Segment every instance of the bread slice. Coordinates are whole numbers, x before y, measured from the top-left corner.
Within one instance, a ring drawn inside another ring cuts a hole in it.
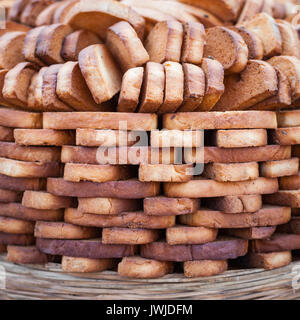
[[[63,42],[65,37],[73,31],[68,25],[60,24],[52,24],[54,25],[47,26],[42,30],[38,37],[35,53],[37,57],[43,61],[44,63],[49,65],[54,64],[63,63],[64,61],[61,55],[62,45],[63,47]]]
[[[6,21],[5,29],[0,29],[0,36],[1,36],[9,32],[23,32],[28,33],[31,29],[30,27],[13,21]]]
[[[20,246],[22,245],[27,246],[35,244],[35,239],[32,234],[9,234],[1,232],[0,233],[0,242],[4,244],[3,245],[6,249],[6,245],[16,245]]]
[[[40,27],[38,26],[43,26],[52,24],[53,20],[53,16],[56,11],[64,2],[54,2],[54,3],[48,6],[43,10],[40,13],[37,17],[35,21],[35,26]]]
[[[238,129],[273,129],[277,128],[276,112],[266,111],[231,111],[229,112],[217,112],[187,113],[168,114],[163,116],[163,128],[170,130],[199,130],[206,129],[204,130]]]
[[[101,165],[80,164],[66,163],[64,170],[64,179],[67,181],[78,182],[83,181],[102,182],[124,180],[129,179],[133,177],[133,170],[125,166]]]
[[[10,69],[12,68],[19,63],[23,61],[23,56],[22,51],[26,34],[25,32],[19,32],[15,31],[17,32],[9,32],[5,34],[0,37],[0,68],[3,69]]]
[[[282,233],[295,234],[300,235],[300,223],[299,225],[300,220],[299,217],[295,216],[297,217],[292,217],[292,218],[289,223],[282,225],[278,227],[278,232]]]
[[[183,28],[184,34],[182,47],[181,62],[189,63],[198,65],[201,64],[203,56],[204,48],[206,41],[206,35],[204,27],[201,23],[191,22],[183,24]]]
[[[169,198],[161,196],[162,197],[146,198],[143,200],[144,212],[148,215],[160,215],[165,216],[169,215],[173,216],[189,214],[194,212],[200,208],[200,199],[176,198]]]
[[[282,128],[272,131],[271,139],[276,143],[282,145],[293,145],[300,144],[300,127],[292,127],[290,128]]]
[[[292,92],[290,84],[288,79],[284,73],[275,67],[273,68],[276,70],[278,82],[278,91],[276,95],[252,106],[250,109],[257,110],[276,110],[289,107],[291,105],[292,101]]]
[[[280,189],[281,190],[296,190],[300,189],[300,176],[299,171],[297,174],[292,176],[282,177],[279,179]]]
[[[35,65],[29,62],[23,62],[18,64],[8,72],[5,77],[4,84],[2,91],[3,96],[5,100],[6,100],[11,104],[22,108],[27,110],[28,89],[30,85],[31,80],[37,69]]]
[[[274,57],[267,61],[274,67],[275,67],[281,71],[288,79],[290,86],[292,90],[292,101],[293,101],[297,100],[300,96],[300,60],[295,57],[289,56],[277,56],[279,57]]]
[[[237,33],[242,37],[248,48],[248,59],[252,59],[261,60],[263,59],[264,51],[263,45],[261,40],[257,36],[256,34],[242,26],[235,26],[231,27],[227,27],[231,30]]]
[[[195,179],[188,182],[182,183],[171,183],[169,182],[164,184],[165,195],[169,197],[182,197],[195,198],[208,197],[206,198],[215,197],[219,197],[231,195],[269,194],[277,192],[278,188],[278,183],[277,179],[257,178],[259,179],[254,180],[235,182],[222,182],[200,178],[201,179]]]
[[[175,112],[183,102],[184,90],[184,74],[182,66],[180,63],[170,61],[164,62],[165,77],[164,100],[158,111],[158,114],[163,114],[168,113]]]
[[[275,70],[271,65],[266,62],[257,60],[249,60],[246,69],[239,75],[230,75],[225,78],[225,92],[214,108],[215,111],[238,110],[244,110],[276,94],[278,90],[277,75]],[[247,90],[244,88],[250,88]]]
[[[42,111],[44,110],[43,101],[42,89],[43,81],[43,77],[45,73],[48,69],[48,67],[42,67],[39,72],[35,74],[32,78],[31,83],[28,90],[28,98],[27,102],[28,104],[28,108],[33,111]]]
[[[78,30],[71,33],[64,38],[61,54],[62,58],[66,61],[78,61],[78,58],[80,51],[89,46],[92,45],[101,43],[101,41],[98,36],[94,33],[86,30]]]
[[[294,56],[298,58],[300,58],[300,44],[298,34],[294,26],[290,23],[284,20],[276,20],[276,23],[279,29],[281,35],[282,41],[282,55],[290,56]]]
[[[20,17],[25,7],[26,7],[30,0],[16,0],[13,4],[9,12],[9,19],[7,20],[17,21],[15,22],[20,22]]]
[[[245,42],[241,36],[236,32],[224,27],[216,27],[212,28],[209,28],[206,33],[206,43],[204,51],[204,57],[208,58],[212,58],[219,61],[223,66],[225,74],[239,73],[244,70],[247,64],[248,60],[248,48]],[[226,48],[226,51],[223,49]]]
[[[45,64],[42,60],[37,57],[36,53],[36,49],[37,43],[39,36],[46,27],[44,26],[39,26],[41,27],[34,28],[29,31],[26,36],[24,42],[23,53],[24,59],[33,63],[35,63],[40,66],[45,66]]]
[[[210,111],[216,104],[224,93],[224,70],[222,64],[216,60],[205,58],[203,58],[202,62],[201,67],[205,74],[206,81],[205,90],[205,94],[203,99],[200,105],[194,111],[198,112],[205,111]]]
[[[0,188],[5,188],[5,190],[17,191],[21,191],[22,192],[26,190],[40,190],[44,188],[45,188],[45,182],[43,179],[31,178],[17,178],[9,177],[4,175],[0,175]]]
[[[191,112],[198,108],[204,99],[206,82],[205,75],[204,71],[198,66],[194,65],[195,64],[182,63],[183,70],[184,74],[184,91],[183,102],[181,106],[179,107],[178,112]]]
[[[0,231],[5,233],[14,234],[33,234],[34,228],[34,222],[27,221],[16,219],[4,217],[0,217]]]
[[[157,112],[162,104],[163,104],[165,87],[166,80],[164,66],[158,63],[154,62],[147,62],[144,72],[144,77],[141,92],[141,99],[139,109],[139,113],[153,113]]]
[[[115,265],[115,261],[111,259],[92,259],[76,257],[71,257],[63,256],[62,259],[62,270],[63,272],[72,273],[86,273],[103,272],[103,271],[112,269]]]
[[[121,21],[109,27],[107,31],[106,38],[106,45],[119,64],[121,68],[124,72],[131,68],[143,66],[149,60],[149,56],[141,40],[134,29],[129,23],[125,21]]]
[[[42,97],[42,101],[43,109],[49,111],[69,111],[73,110],[72,107],[66,104],[58,98],[56,92],[57,80],[57,76],[59,72],[63,65],[61,64],[54,64],[47,68],[47,69],[43,75],[42,90],[41,89]]]
[[[119,228],[103,228],[102,233],[102,242],[105,244],[121,244],[136,245],[140,245],[150,243],[158,240],[160,235],[158,230],[137,229]]]
[[[130,7],[120,2],[109,0],[104,0],[100,2],[96,2],[93,0],[87,0],[83,2],[77,2],[60,22],[68,24],[74,29],[83,29],[95,32],[103,39],[105,39],[107,29],[112,25],[122,20],[127,21],[132,25],[141,39],[143,38],[145,24],[145,20]]]
[[[1,203],[19,202],[22,200],[22,193],[16,191],[12,191],[3,189],[0,189],[0,199]]]
[[[262,176],[268,178],[272,178],[297,175],[299,171],[299,158],[291,158],[291,159],[276,161],[272,161],[260,163],[260,176]]]
[[[20,145],[29,146],[53,146],[74,145],[75,143],[75,136],[74,132],[70,131],[39,129],[14,129],[14,137],[16,144]]]
[[[78,183],[68,182],[63,179],[59,179],[49,178],[47,181],[47,191],[55,195],[61,196],[82,197],[86,197],[90,198],[97,197],[113,198],[124,199],[142,199],[148,197],[153,197],[158,195],[160,191],[160,187],[159,183],[144,183],[134,179],[126,181],[120,181],[101,183],[82,182]],[[1,188],[1,182],[0,185]]]
[[[200,260],[196,261],[188,261],[184,262],[184,275],[188,278],[210,277],[218,275],[223,273],[227,271],[228,267],[228,264],[226,260]]]
[[[216,211],[204,209],[200,210],[195,213],[188,215],[179,216],[180,223],[190,226],[197,227],[201,226],[209,228],[213,228],[232,229],[236,229],[258,227],[275,226],[286,223],[291,220],[291,209],[287,207],[265,206],[258,211],[254,213],[245,213],[235,214],[223,213],[219,211]]]
[[[58,197],[46,192],[31,191],[27,190],[23,195],[22,204],[25,207],[37,209],[42,210],[56,210],[66,208],[73,206],[73,199],[68,197]]]
[[[207,199],[205,200],[204,205],[209,208],[215,210],[230,214],[245,213],[253,213],[260,210],[262,207],[262,195],[243,195],[241,196],[229,196]]]
[[[58,7],[53,16],[52,23],[55,24],[60,23],[64,23],[64,20],[67,15],[70,11],[76,4],[80,2],[79,0],[66,0],[68,1],[63,1],[59,7]]]
[[[277,115],[278,126],[279,128],[290,127],[296,127],[300,126],[300,110],[290,110],[286,111],[278,112]]]
[[[122,80],[121,90],[120,92],[117,109],[118,112],[135,112],[137,107],[139,103],[139,99],[141,92],[142,85],[144,74],[144,67],[138,67],[130,69],[124,73]]]
[[[145,279],[160,278],[168,274],[173,272],[173,267],[172,262],[165,262],[141,258],[142,257],[127,257],[122,259],[121,263],[119,263],[118,268],[118,272],[121,277],[124,277],[138,279]]]
[[[232,229],[226,229],[226,234],[247,240],[267,239],[268,239],[273,235],[276,230],[276,226],[272,226],[274,227],[254,227],[250,228]]]
[[[103,215],[116,215],[121,214],[125,212],[132,212],[137,211],[141,209],[140,202],[137,200],[126,199],[104,198],[78,198],[78,211],[87,213]]]
[[[162,130],[160,131],[156,130],[151,132],[151,147],[154,148],[171,148],[169,147],[183,148],[200,147],[204,145],[204,135],[203,131],[191,131],[169,130]]]
[[[5,77],[9,70],[7,69],[1,69],[0,72],[0,101],[1,105],[10,108],[15,108],[15,106],[9,102],[9,101],[4,98],[2,92],[4,85],[5,81]]]
[[[267,132],[265,129],[242,129],[238,130],[218,130],[214,132],[212,137],[213,145],[223,148],[233,148],[252,147],[256,147],[263,146],[267,145],[268,141]]]
[[[13,142],[14,140],[14,132],[13,128],[3,127],[5,126],[0,126],[0,141],[5,142]]]
[[[150,57],[150,61],[161,63],[166,61],[170,61],[179,62],[181,58],[181,54],[183,39],[183,27],[181,23],[177,21],[163,21],[156,24],[149,34],[145,42],[145,47]]]
[[[46,222],[38,221],[35,226],[35,230],[34,231],[35,237],[39,238],[54,239],[91,239],[99,235],[99,231],[97,229],[78,226],[62,222]]]
[[[261,40],[263,44],[264,50],[264,57],[269,58],[276,55],[280,55],[282,52],[282,40],[280,32],[275,20],[269,15],[265,13],[259,13],[251,18],[247,21],[243,23],[243,26],[257,35]]]
[[[166,240],[169,245],[185,245],[202,244],[210,242],[216,240],[218,232],[218,230],[209,228],[201,227],[189,227],[177,225],[177,226],[170,228],[166,229]]]
[[[142,212],[132,212],[124,213],[121,215],[110,216],[108,215],[95,215],[83,213],[78,212],[76,209],[66,209],[65,214],[65,221],[73,224],[75,223],[82,226],[94,226],[100,228],[113,228],[113,227],[134,229],[138,228],[145,229],[164,229],[175,226],[175,217],[171,216],[150,216],[146,215]]]
[[[237,20],[237,25],[240,25],[248,20],[257,14],[261,12],[264,2],[264,0],[246,0],[240,15],[238,21]]]
[[[42,126],[42,115],[38,113],[31,113],[22,111],[12,110],[4,108],[0,108],[0,125],[7,126],[5,127],[22,128],[41,128]]]
[[[81,71],[90,90],[96,103],[99,104],[106,101],[110,100],[113,96],[119,92],[121,88],[121,74],[119,69],[115,63],[111,55],[105,45],[101,44],[90,46],[81,51],[79,55],[79,63]]]
[[[141,130],[150,131],[157,128],[157,115],[153,114],[136,114],[126,113],[104,112],[71,112],[62,114],[54,113],[45,113],[43,116],[43,125],[45,129],[69,130],[69,129],[73,130],[78,128],[103,129],[120,130],[119,122],[123,121],[127,121],[127,129],[136,131]],[[0,110],[0,121],[1,119],[1,108]],[[1,120],[0,123],[1,126]]]
[[[93,98],[81,73],[80,68],[78,62],[73,62],[69,61],[61,66],[57,74],[56,94],[61,101],[70,106],[74,109],[78,111],[107,111],[111,110],[110,103],[105,103],[98,105],[94,102]]]
[[[20,16],[20,22],[26,25],[33,26],[37,25],[36,24],[36,20],[38,16],[47,6],[51,5],[54,1],[52,0],[31,0],[24,8]]]
[[[271,194],[264,196],[264,199],[265,203],[271,204],[284,206],[288,206],[294,208],[300,208],[300,190],[287,190],[285,191],[278,191],[277,193]]]
[[[252,253],[254,252],[249,253],[244,257],[238,259],[237,263],[242,267],[251,268],[262,268],[266,270],[273,270],[279,268],[281,268],[288,265],[292,262],[292,255],[290,251],[282,251],[284,252],[262,253]]]
[[[192,172],[193,166],[191,165],[165,165],[161,164],[157,165],[153,164],[141,164],[139,168],[139,180],[145,182],[186,182],[191,180],[193,176],[193,170]]]

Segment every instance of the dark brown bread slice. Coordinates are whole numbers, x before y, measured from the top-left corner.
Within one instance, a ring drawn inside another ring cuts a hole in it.
[[[276,193],[273,194],[269,194],[265,196],[264,197],[265,204],[266,203],[277,205],[283,205],[289,206],[293,208],[300,208],[300,190],[287,190],[285,191],[281,190]]]
[[[201,260],[199,261],[188,261],[184,262],[184,275],[189,278],[208,277],[209,277],[221,274],[228,270],[228,264],[226,260]]]
[[[78,58],[80,51],[89,46],[92,45],[96,44],[101,43],[101,41],[98,36],[94,33],[86,30],[78,30],[76,31],[71,33],[65,37],[62,48],[61,54],[62,58],[66,61],[78,61]]]
[[[263,239],[252,241],[250,246],[251,252],[264,253],[278,252],[285,251],[297,250],[300,249],[300,235],[275,233],[270,239]]]
[[[127,256],[131,256],[135,254],[136,250],[134,246],[122,245],[106,245],[102,243],[101,239],[89,240],[63,240],[43,239],[37,238],[37,248],[41,251],[48,254],[55,255],[75,257],[79,257],[95,259],[112,258],[122,258]]]
[[[15,67],[8,71],[5,77],[2,93],[3,97],[11,104],[27,110],[28,91],[33,75],[36,73],[37,69],[35,65],[29,62],[23,62],[16,65]]]
[[[184,74],[184,91],[183,102],[181,106],[179,107],[178,112],[191,112],[198,108],[201,104],[203,100],[205,95],[206,85],[206,80],[204,71],[198,66],[193,64],[186,63],[182,63],[183,70]]]
[[[0,244],[0,254],[6,253],[7,251],[6,245],[2,244]]]
[[[164,67],[162,64],[154,62],[148,62],[144,70],[144,76],[141,91],[141,97],[139,109],[139,113],[156,113],[159,109],[163,103],[164,99],[164,93],[166,80]]]
[[[75,29],[84,29],[95,32],[103,39],[105,39],[107,29],[112,25],[123,20],[129,22],[133,27],[141,39],[143,38],[145,24],[145,20],[130,7],[120,2],[108,0],[104,0],[100,2],[96,2],[93,0],[85,0],[83,4],[82,2],[77,2],[60,22],[68,24]]]
[[[76,183],[65,181],[62,179],[47,179],[47,191],[52,194],[60,196],[83,197],[109,197],[123,199],[140,199],[159,195],[160,187],[159,183],[149,182],[151,183],[145,183],[134,180],[99,183],[85,182]]]
[[[22,52],[25,38],[27,33],[23,32],[19,32],[15,31],[17,32],[9,32],[5,34],[0,37],[0,68],[3,69],[10,69],[12,68],[19,63],[23,61],[23,56]]]
[[[266,58],[282,54],[282,40],[279,29],[277,25],[275,20],[271,16],[266,13],[262,12],[254,16],[247,21],[243,23],[243,26],[257,35],[261,40],[263,44],[264,50],[264,57]]]
[[[182,44],[183,40],[183,27],[181,23],[177,21],[163,21],[156,24],[154,28],[150,32],[145,43],[145,47],[148,52],[150,57],[150,61],[161,63],[166,61],[170,61],[179,62],[181,57]]]
[[[169,216],[182,215],[189,214],[194,212],[200,208],[200,199],[176,198],[169,198],[160,196],[162,197],[144,198],[144,210],[145,214],[149,215],[160,216],[158,215],[165,216]]]
[[[203,130],[201,129],[209,130],[232,129],[273,129],[277,128],[276,112],[264,111],[233,111],[231,112],[218,112],[186,113],[168,114],[163,117],[163,128],[170,130]]]
[[[271,58],[268,62],[273,66],[273,67],[279,69],[288,79],[290,86],[292,90],[292,101],[293,101],[297,100],[300,96],[300,60],[295,57],[291,56],[279,56]]]
[[[84,226],[90,227],[109,228],[117,227],[122,228],[129,228],[134,229],[138,228],[149,229],[164,229],[175,226],[175,216],[150,216],[141,211],[137,212],[133,212],[123,213],[119,215],[97,215],[79,212],[78,210],[69,208],[65,212],[65,221],[69,223]]]
[[[16,191],[12,191],[3,189],[0,189],[0,203],[16,202],[20,202],[22,199],[22,193]]]
[[[289,265],[292,261],[292,255],[290,251],[282,251],[284,252],[262,253],[249,253],[244,257],[237,259],[236,264],[237,265],[244,268],[262,268],[266,270],[271,270],[284,267],[285,266]]]
[[[36,247],[37,246],[16,246],[10,245],[8,246],[7,247],[7,255],[6,259],[7,261],[19,264],[46,264],[48,261],[47,255],[39,251]]]
[[[250,228],[234,229],[229,229],[225,231],[228,235],[248,240],[264,239],[268,239],[273,235],[276,230],[276,226],[272,226],[274,227],[254,227]]]
[[[242,37],[246,44],[248,48],[248,59],[251,59],[262,60],[264,52],[262,41],[251,31],[242,26],[232,26],[234,27],[229,27],[230,30],[232,30],[237,33]]]
[[[63,222],[46,222],[40,221],[35,224],[34,234],[36,238],[59,239],[92,239],[100,235],[100,231],[95,228],[91,228],[74,225]]]
[[[127,113],[105,112],[80,112],[58,113],[55,112],[51,113],[43,113],[43,126],[45,129],[72,130],[80,128],[119,130],[120,128],[120,122],[127,121],[127,130],[133,130],[137,131],[141,130],[150,131],[154,129],[157,129],[158,123],[157,115],[153,114],[137,114]],[[0,110],[0,125],[1,123],[1,108]]]
[[[44,188],[45,186],[45,182],[43,179],[29,178],[17,178],[9,177],[4,175],[0,175],[0,188],[4,188],[7,190],[17,191],[34,190],[40,190]]]
[[[0,126],[0,141],[5,142],[13,142],[14,140],[14,132],[13,128],[3,127],[5,126]]]
[[[221,63],[223,67],[226,74],[239,73],[244,70],[247,64],[249,51],[246,43],[240,35],[236,32],[224,27],[215,27],[213,28],[209,28],[206,33],[206,44],[204,50],[204,57],[208,58],[212,57]],[[226,49],[224,52],[224,47]]]
[[[112,56],[104,44],[95,44],[97,45],[92,45],[82,50],[79,54],[79,63],[82,74],[91,92],[96,103],[99,104],[109,100],[120,91],[121,87],[121,73]]]
[[[66,104],[57,97],[56,90],[58,73],[63,66],[63,64],[54,64],[47,68],[47,70],[43,73],[42,90],[41,89],[42,97],[42,101],[43,109],[46,111],[72,111],[73,109],[72,107]]]
[[[216,198],[206,199],[204,202],[204,206],[214,210],[223,211],[221,212],[232,214],[245,213],[249,213],[259,211],[262,207],[262,199],[261,195],[245,195],[241,196],[229,196]]]
[[[55,0],[31,0],[22,11],[21,15],[20,16],[20,22],[27,25],[34,26],[35,26],[36,20],[38,16],[47,6],[51,5],[54,1]]]
[[[148,279],[159,278],[173,272],[173,266],[171,262],[165,262],[146,259],[136,256],[134,257],[127,257],[122,259],[118,266],[118,272],[120,276],[129,278],[140,279]]]
[[[194,64],[199,65],[202,61],[204,49],[206,42],[206,35],[204,27],[201,23],[192,22],[188,22],[183,24],[184,35],[183,40],[181,58],[181,62]]]
[[[109,27],[106,34],[106,45],[112,54],[119,64],[124,73],[126,71],[129,69],[142,66],[149,61],[149,57],[148,53],[144,47],[141,40],[132,26],[127,22],[125,21],[121,21]]]
[[[59,99],[76,110],[79,111],[107,111],[111,110],[109,103],[97,105],[93,99],[91,94],[81,73],[78,62],[73,62],[69,61],[61,66],[57,74],[56,93]]]
[[[35,21],[35,24],[38,28],[38,26],[42,26],[49,25],[53,23],[53,16],[56,11],[64,2],[54,2],[54,3],[48,6],[43,10],[40,13],[37,17]]]
[[[63,47],[63,42],[65,37],[73,31],[68,25],[60,24],[53,24],[45,27],[39,35],[37,41],[35,53],[38,58],[42,60],[45,64],[49,65],[54,64],[63,63],[64,61],[61,55],[62,45]]]
[[[256,104],[249,109],[254,110],[276,110],[288,107],[291,105],[292,101],[292,92],[290,84],[288,79],[284,73],[275,67],[273,68],[276,70],[278,81],[278,91],[276,95]]]
[[[255,213],[249,213],[231,214],[225,213],[218,211],[209,210],[205,209],[200,210],[193,214],[180,216],[179,219],[180,223],[187,225],[196,227],[201,226],[209,228],[236,229],[257,227],[276,226],[280,224],[284,224],[290,221],[291,217],[291,209],[288,207],[265,206]]]
[[[5,233],[20,234],[33,234],[34,228],[34,222],[21,220],[20,219],[16,219],[5,217],[0,217],[0,231]]]
[[[300,188],[300,171],[298,174],[293,176],[287,177],[281,177],[279,180],[280,186],[280,190],[299,190]]]
[[[224,70],[222,64],[216,60],[205,58],[202,59],[201,67],[205,74],[206,83],[205,86],[205,94],[200,106],[194,110],[198,112],[205,111],[210,111],[216,104],[224,93]]]
[[[278,232],[281,233],[295,234],[300,235],[300,217],[299,217],[295,216],[297,217],[292,217],[291,221],[284,225],[279,226],[278,228]]]
[[[244,110],[276,94],[278,90],[277,74],[274,68],[266,62],[257,60],[249,60],[245,69],[240,75],[230,75],[225,78],[225,92],[214,108],[215,111],[238,110]],[[249,90],[244,90],[245,86],[249,88]]]
[[[0,208],[1,216],[2,216],[30,221],[59,221],[63,220],[63,210],[44,210],[29,208],[25,207],[19,203],[13,202],[9,203],[2,203],[0,204]]]
[[[122,80],[121,90],[120,92],[117,109],[118,112],[135,112],[139,102],[144,74],[144,67],[139,67],[137,68],[133,68],[124,73]]]
[[[141,256],[145,258],[155,259],[161,261],[171,261],[180,262],[198,260],[220,260],[235,259],[240,256],[244,256],[247,252],[248,246],[248,241],[240,239],[225,237],[227,238],[220,238],[216,241],[200,245],[170,245],[162,241],[149,244],[141,246]]]
[[[35,239],[33,235],[29,234],[13,234],[0,232],[0,243],[6,245],[16,245],[25,246],[32,245],[35,243]]]
[[[9,20],[20,22],[20,17],[25,7],[26,7],[30,0],[19,0],[15,1],[10,10],[9,15]]]
[[[240,15],[238,21],[237,20],[237,25],[239,25],[250,19],[253,16],[261,12],[263,6],[264,0],[246,0]]]
[[[20,146],[14,143],[4,142],[0,142],[0,157],[29,162],[59,162],[60,158],[60,148],[42,147],[28,147]]]

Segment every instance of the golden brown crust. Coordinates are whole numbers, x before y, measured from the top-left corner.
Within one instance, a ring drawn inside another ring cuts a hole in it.
[[[299,171],[299,158],[292,158],[290,159],[278,161],[272,161],[260,163],[260,176],[266,177],[268,178],[272,178],[297,175]]]
[[[38,250],[35,246],[28,246],[24,247],[20,246],[14,246],[11,245],[7,246],[7,255],[6,260],[10,262],[21,264],[44,264],[48,262],[48,259],[46,255]]]
[[[0,217],[0,231],[5,233],[18,234],[33,234],[34,230],[34,226],[35,224],[33,222],[21,220],[5,217]]]
[[[210,260],[202,260],[200,261],[190,261],[184,262],[184,275],[189,278],[205,277],[209,277],[224,273],[226,270],[227,272],[228,265],[226,260],[216,260],[218,261]]]
[[[71,257],[63,256],[62,259],[62,268],[63,272],[74,273],[84,273],[101,272],[103,271],[112,269],[115,265],[116,264],[114,260],[110,259],[91,259],[87,258]]]

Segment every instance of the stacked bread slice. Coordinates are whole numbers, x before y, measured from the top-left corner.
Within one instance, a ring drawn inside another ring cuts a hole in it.
[[[1,245],[8,245],[8,260],[19,263],[43,263],[58,257],[62,257],[62,269],[67,272],[98,272],[117,268],[121,276],[136,278],[160,277],[177,270],[189,277],[210,276],[222,273],[234,262],[247,267],[264,267],[269,269],[285,265],[291,261],[291,252],[300,243],[296,234],[285,234],[297,229],[297,217],[291,220],[291,209],[296,216],[299,203],[299,192],[294,190],[299,169],[297,150],[291,151],[291,145],[299,144],[299,114],[297,110],[282,111],[276,118],[276,110],[297,108],[300,97],[300,44],[294,24],[296,4],[292,1],[234,1],[104,0],[67,1],[37,0],[17,0],[10,11],[6,29],[0,32],[0,138],[0,208]],[[277,250],[271,243],[289,243],[284,237],[294,237],[293,246]],[[258,249],[270,244],[271,250]]]

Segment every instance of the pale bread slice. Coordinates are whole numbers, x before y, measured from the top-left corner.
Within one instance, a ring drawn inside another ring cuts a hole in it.
[[[239,25],[250,19],[253,16],[261,12],[263,5],[264,0],[246,0],[240,15],[238,21],[237,20],[237,25]]]
[[[35,21],[35,26],[40,27],[38,26],[43,26],[52,24],[53,20],[53,16],[56,11],[64,2],[54,2],[54,3],[50,5],[40,12]]]
[[[51,5],[54,1],[55,0],[31,0],[24,8],[20,16],[20,22],[26,25],[33,26],[37,25],[36,24],[36,20],[38,16],[47,6]]]

